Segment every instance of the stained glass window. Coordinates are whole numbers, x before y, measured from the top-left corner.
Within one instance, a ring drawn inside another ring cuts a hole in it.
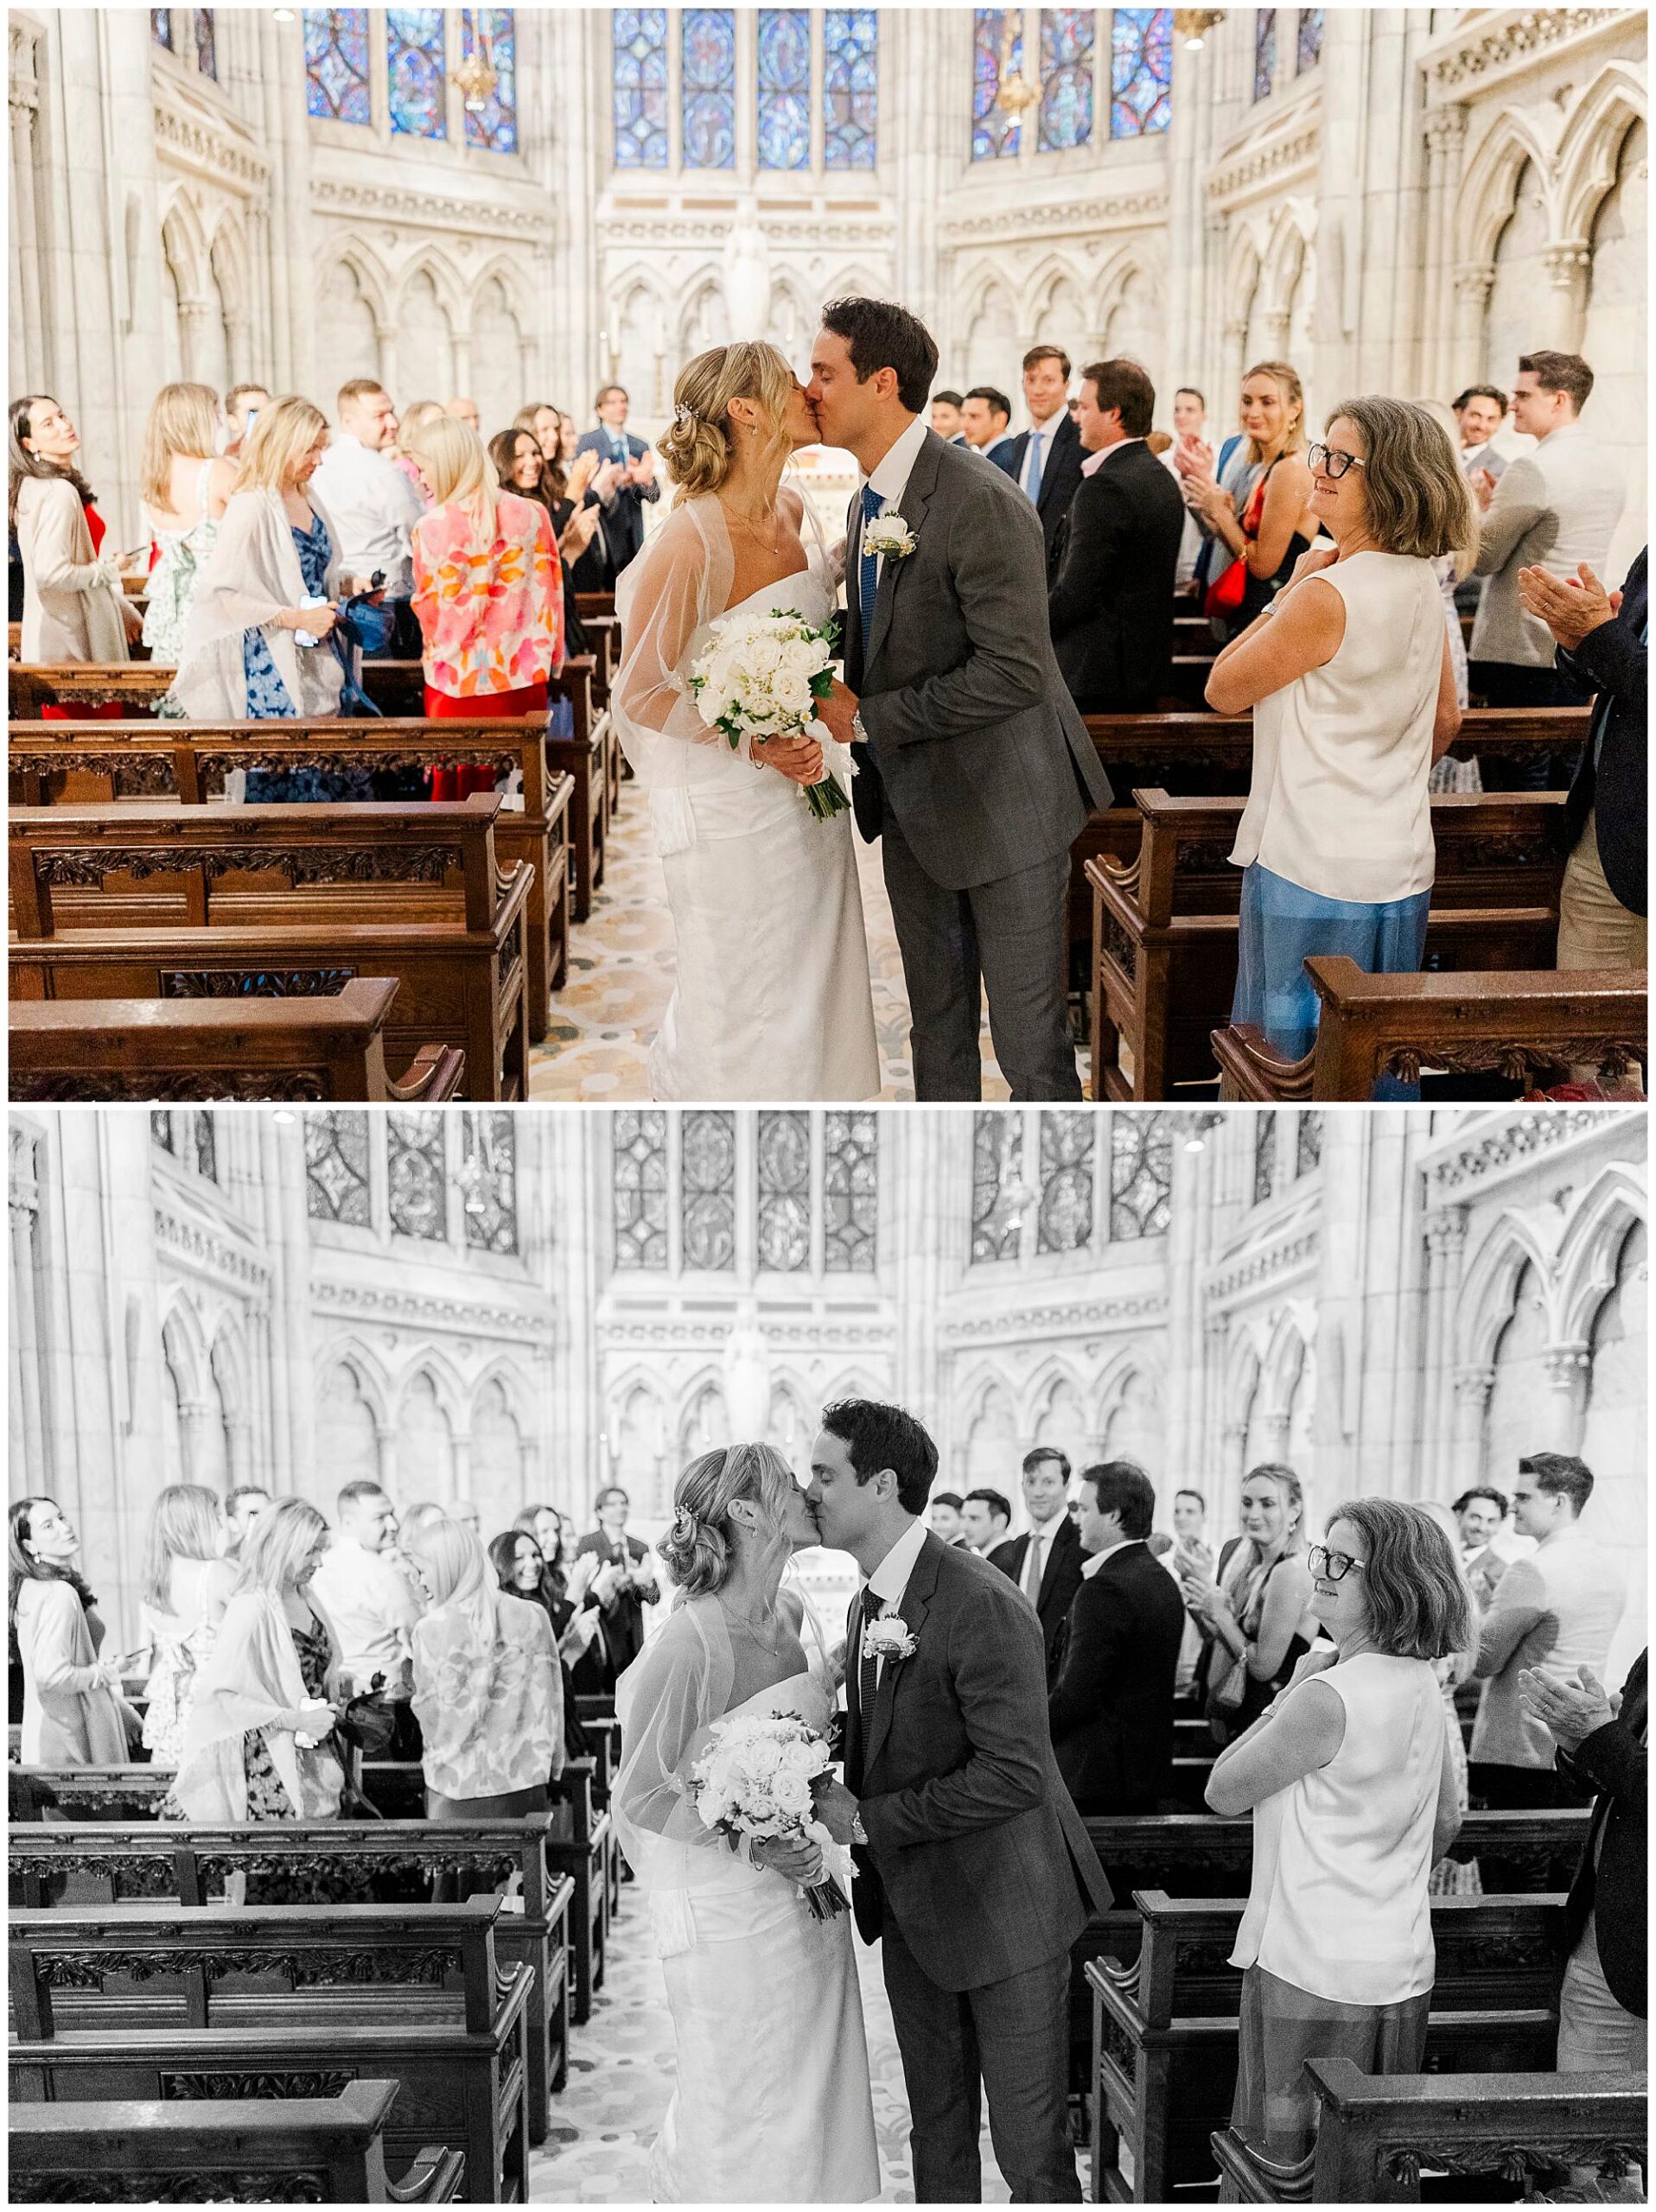
[[[215,22],[215,11],[211,9],[197,9],[193,11],[196,65],[200,72],[216,82],[217,77]]]
[[[684,1263],[686,1268],[720,1271],[732,1269],[735,1259],[736,1171],[735,1116],[729,1111],[702,1110],[686,1113],[683,1117],[680,1212]]]
[[[772,170],[799,170],[809,167],[811,57],[809,16],[805,10],[769,10],[759,11],[757,143],[759,168]]]
[[[1165,1234],[1169,1221],[1172,1173],[1172,1136],[1166,1114],[1116,1111],[1111,1118],[1111,1234],[1113,1240],[1128,1241]]]
[[[1273,89],[1276,69],[1277,50],[1276,24],[1277,10],[1273,8],[1260,8],[1255,13],[1253,98],[1256,102],[1270,97]]]
[[[785,1273],[809,1268],[811,1246],[809,1121],[804,1111],[761,1112],[758,1122],[757,1156],[758,1204],[757,1220],[757,1262],[761,1268]]]
[[[1276,1128],[1274,1114],[1262,1111],[1255,1118],[1252,1203],[1262,1204],[1271,1197],[1275,1183],[1276,1151]]]
[[[1093,1212],[1095,1115],[1092,1110],[1043,1112],[1040,1122],[1041,1189],[1037,1220],[1037,1243],[1039,1251],[1061,1253],[1082,1249],[1090,1241]]]
[[[169,1154],[173,1154],[175,1148],[171,1112],[166,1109],[151,1109],[150,1116],[151,1140],[156,1146]]]
[[[632,1270],[665,1270],[668,1263],[668,1170],[665,1112],[656,1109],[621,1111],[615,1117],[612,1142],[612,1181],[616,1268]]]
[[[618,168],[666,168],[669,156],[667,94],[668,70],[666,10],[663,8],[616,10],[612,18],[613,32],[615,162]]]
[[[877,1195],[877,1126],[875,1114],[864,1109],[834,1109],[825,1113],[824,1128],[825,1266],[827,1272],[874,1272],[876,1265]]]
[[[1000,108],[998,99],[1009,11],[977,9],[974,12],[974,63],[971,157],[974,162],[1016,156],[1021,146],[1021,127],[1017,119]],[[1022,70],[1023,54],[1021,10],[1017,17],[1018,27],[1004,57],[1010,68]]]
[[[303,18],[308,112],[312,118],[367,125],[372,120],[367,9],[305,10]]]
[[[519,1249],[515,1176],[515,1117],[509,1110],[468,1114],[462,1122],[462,1160],[461,1173],[467,1245],[499,1254],[513,1254]]]
[[[1111,137],[1118,139],[1164,131],[1169,127],[1172,64],[1173,10],[1156,9],[1117,9],[1112,11]]]
[[[681,58],[684,166],[689,169],[723,169],[734,168],[736,115],[736,39],[734,10],[726,9],[687,9],[683,12]]]
[[[169,51],[174,49],[174,41],[171,10],[167,8],[153,8],[150,11],[152,37],[155,42]]]
[[[1301,9],[1298,18],[1296,48],[1296,73],[1303,73],[1315,67],[1321,59],[1324,24],[1325,10],[1322,8]]]
[[[216,1135],[214,1116],[208,1111],[194,1111],[189,1117],[189,1141],[193,1163],[197,1172],[209,1179],[217,1180]]]
[[[443,10],[440,9],[387,9],[386,16],[388,88],[392,132],[434,139],[446,137]]]
[[[1056,150],[1088,144],[1092,131],[1094,52],[1097,10],[1090,9],[1041,10],[1040,16],[1041,96],[1038,142],[1041,150]]]
[[[372,1219],[367,1114],[359,1110],[309,1111],[303,1116],[308,1213],[311,1217],[353,1226],[370,1227]]]
[[[1017,1257],[1022,1222],[1013,1197],[1020,1179],[1022,1143],[1022,1116],[1016,1112],[979,1109],[974,1119],[971,1240],[971,1258],[974,1263]]]
[[[877,143],[877,12],[869,9],[829,9],[824,16],[824,161],[828,170],[872,169],[876,165]]]
[[[1322,1116],[1319,1110],[1307,1109],[1302,1111],[1297,1126],[1296,1176],[1304,1175],[1320,1165],[1322,1137]]]
[[[486,8],[462,10],[463,50],[468,54],[479,54],[495,70],[496,86],[480,110],[465,109],[465,134],[467,143],[501,154],[518,151],[515,59],[515,10],[509,8]]]
[[[443,1154],[443,1116],[436,1111],[392,1111],[386,1116],[387,1173],[390,1217],[392,1229],[401,1235],[426,1241],[443,1241],[446,1231],[446,1185]]]

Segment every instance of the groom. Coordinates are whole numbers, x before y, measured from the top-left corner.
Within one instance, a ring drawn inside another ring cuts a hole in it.
[[[900,1408],[850,1400],[825,1409],[807,1495],[825,1545],[851,1552],[866,1579],[848,1620],[845,1779],[869,1840],[856,1852],[855,1914],[865,1941],[882,1940],[882,1963],[909,2098],[915,2196],[923,2202],[979,2201],[980,2080],[987,2090],[991,2140],[1014,2203],[1080,2201],[1067,2122],[1069,1948],[1090,1914],[1108,1910],[1111,1894],[1056,1767],[1049,1738],[1043,1640],[1033,1608],[1011,1581],[977,1555],[941,1543],[921,1520],[937,1464],[937,1448],[923,1427]]]
[[[1091,807],[1108,808],[1111,790],[1056,664],[1049,632],[1042,525],[1029,500],[1011,479],[967,448],[949,446],[921,419],[939,359],[934,340],[920,320],[895,304],[854,297],[829,304],[813,350],[809,393],[825,443],[850,450],[867,480],[848,514],[845,682],[818,711],[839,741],[860,744],[853,801],[864,837],[879,837],[911,1008],[916,1096],[923,1101],[979,1099],[981,987],[985,985],[995,1052],[1015,1102],[1080,1100],[1081,1093],[1066,1020],[1068,849]],[[882,514],[906,524],[913,550],[882,555],[864,544],[865,532]]]

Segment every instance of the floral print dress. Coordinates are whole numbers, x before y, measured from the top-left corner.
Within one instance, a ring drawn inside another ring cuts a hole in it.
[[[476,543],[473,522],[463,507],[454,502],[428,512],[413,531],[414,609],[422,631],[426,682],[446,696],[486,701],[490,694],[521,690],[544,683],[564,658],[564,613],[561,572],[548,512],[539,502],[502,493],[497,499],[497,535],[487,547]]]
[[[204,460],[196,486],[197,518],[186,531],[153,529],[162,554],[149,579],[148,603],[142,635],[154,664],[177,666],[186,625],[199,580],[220,531],[220,523],[206,512],[213,459]]]

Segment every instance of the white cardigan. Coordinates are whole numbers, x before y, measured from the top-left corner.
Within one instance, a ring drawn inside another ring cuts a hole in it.
[[[339,658],[330,645],[300,649],[290,629],[273,626],[274,615],[301,605],[307,591],[281,495],[266,488],[232,493],[194,594],[184,631],[171,698],[189,720],[245,720],[247,702],[242,640],[247,629],[262,628],[275,665],[300,716],[337,715],[342,678]],[[307,497],[328,529],[333,551],[323,587],[329,599],[338,600],[343,579],[340,534],[313,489]]]
[[[96,556],[80,494],[69,479],[26,476],[17,486],[16,534],[23,568],[25,589],[21,634],[21,659],[27,664],[124,662],[129,657],[118,569],[111,557]]]

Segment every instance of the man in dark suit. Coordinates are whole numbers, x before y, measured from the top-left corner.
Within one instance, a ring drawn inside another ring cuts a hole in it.
[[[848,1616],[845,1789],[831,1790],[822,1816],[845,1835],[853,1797],[869,1840],[855,1850],[854,1910],[864,1940],[878,1940],[910,2107],[914,2194],[920,2202],[978,2202],[981,2195],[979,2098],[985,2089],[996,2155],[1015,2203],[1081,2201],[1067,2122],[1069,1948],[1092,1913],[1109,1909],[1111,1891],[1054,1760],[1046,1726],[1041,1640],[1034,1618],[1001,1575],[966,1548],[946,1547],[921,1522],[938,1455],[927,1430],[900,1408],[852,1401],[825,1409],[807,1495],[825,1545],[850,1552],[865,1580]]]
[[[1647,548],[1637,556],[1621,593],[1607,593],[1588,564],[1580,564],[1576,579],[1564,582],[1539,566],[1520,570],[1517,588],[1524,609],[1546,623],[1556,642],[1558,667],[1597,693],[1588,737],[1565,804],[1563,829],[1570,850],[1561,888],[1557,964],[1560,970],[1645,966],[1647,899]]]
[[[581,435],[576,452],[596,451],[602,461],[613,462],[620,473],[608,497],[599,494],[604,511],[602,528],[611,571],[618,576],[642,547],[644,537],[643,503],[659,501],[661,489],[655,477],[654,456],[646,442],[625,431],[630,401],[624,388],[614,384],[601,390],[596,403],[599,427]]]
[[[1078,1809],[1085,1815],[1148,1814],[1171,1791],[1175,1681],[1185,1618],[1179,1589],[1146,1542],[1153,1525],[1155,1491],[1146,1473],[1131,1462],[1117,1460],[1082,1471],[1077,1526],[1085,1554],[1081,1585],[1070,1609],[1048,1709],[1055,1757]]]
[[[1059,1641],[1081,1579],[1082,1556],[1079,1533],[1067,1510],[1071,1465],[1066,1453],[1054,1447],[1035,1447],[1022,1461],[1022,1487],[1031,1524],[1029,1532],[999,1546],[989,1554],[990,1561],[1023,1590],[1041,1620],[1049,1685],[1055,1674]]]
[[[1560,1998],[1557,2068],[1560,2073],[1643,2071],[1646,2066],[1646,1948],[1647,1649],[1637,1658],[1624,1686],[1618,1713],[1590,1669],[1581,1667],[1573,1683],[1539,1669],[1526,1670],[1519,1678],[1519,1696],[1527,1714],[1544,1724],[1555,1738],[1561,1769],[1596,1793],[1588,1837],[1567,1903],[1564,1934],[1569,1954]]]
[[[1069,357],[1060,346],[1040,344],[1025,354],[1022,365],[1022,389],[1032,427],[1015,438],[1007,469],[1035,506],[1041,520],[1049,570],[1057,532],[1080,483],[1083,454],[1077,425],[1067,409],[1068,381],[1073,369]]]
[[[1186,514],[1176,481],[1144,442],[1152,426],[1156,391],[1147,373],[1134,362],[1118,359],[1097,363],[1084,370],[1076,422],[1086,455],[1080,484],[1054,539],[1048,613],[1059,666],[1082,714],[1120,713],[1150,709],[1170,688],[1173,651],[1173,598]]]
[[[1010,403],[1006,395],[993,386],[974,386],[964,397],[961,408],[963,442],[1010,474],[1016,442],[1010,434]]]
[[[660,1592],[645,1543],[623,1533],[630,1506],[627,1491],[614,1484],[599,1492],[594,1504],[599,1528],[580,1539],[576,1555],[596,1554],[602,1566],[613,1563],[621,1569],[621,1580],[612,1596],[602,1604],[603,1636],[608,1653],[609,1687],[640,1651],[645,1637],[644,1606],[659,1602]]]

